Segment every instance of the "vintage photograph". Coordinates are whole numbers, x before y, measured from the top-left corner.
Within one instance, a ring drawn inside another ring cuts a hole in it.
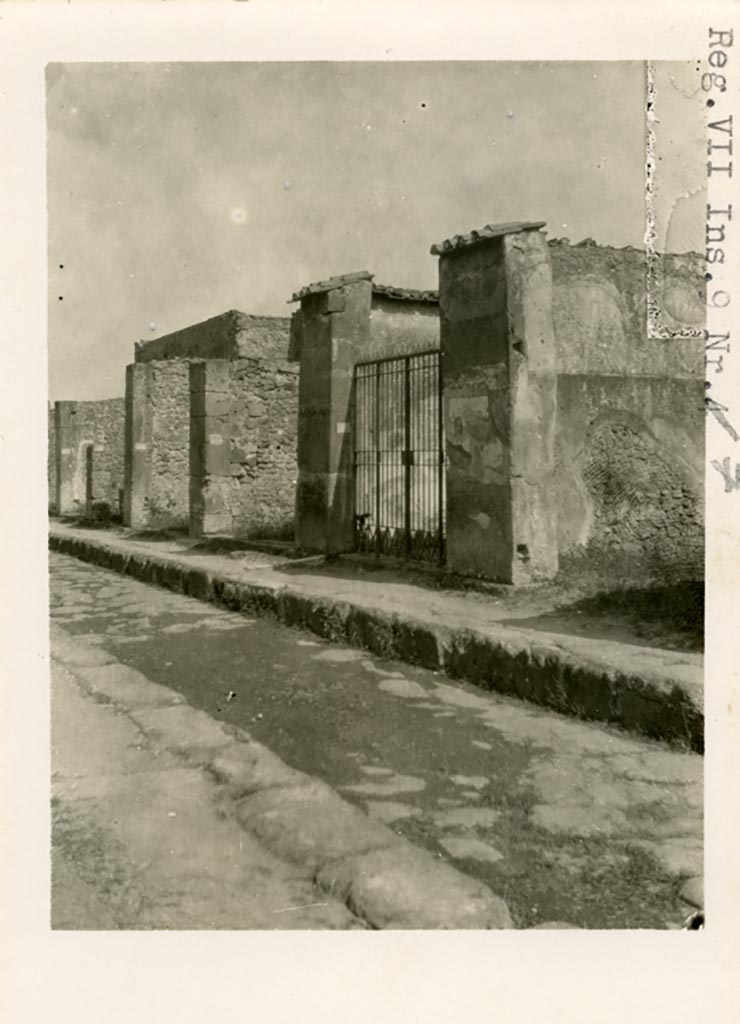
[[[48,454],[52,816],[51,927],[56,930],[703,929],[704,542],[707,112],[696,61],[394,61],[51,63],[46,66],[48,241]]]

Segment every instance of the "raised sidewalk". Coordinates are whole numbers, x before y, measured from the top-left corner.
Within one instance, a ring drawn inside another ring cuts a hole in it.
[[[140,539],[122,530],[92,530],[52,521],[49,542],[52,549],[161,587],[252,615],[272,616],[285,625],[307,629],[325,638],[447,674],[497,692],[533,701],[562,713],[608,722],[651,737],[703,750],[703,658],[699,655],[561,633],[551,633],[502,622],[488,603],[464,594],[432,591],[409,583],[380,581],[358,575],[341,579],[305,565],[299,573],[287,562],[271,556],[241,557],[205,552],[185,539]]]

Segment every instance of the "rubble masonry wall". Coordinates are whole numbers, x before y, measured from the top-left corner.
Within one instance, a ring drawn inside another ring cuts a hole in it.
[[[234,535],[248,537],[268,536],[293,540],[294,532],[297,464],[298,367],[289,363],[252,358],[236,360],[232,365],[231,380],[232,403],[230,429],[231,511]]]
[[[93,504],[105,504],[113,514],[118,514],[120,505],[120,491],[123,486],[124,456],[124,399],[117,398],[94,401],[57,402],[55,406],[55,443],[56,465],[54,490],[56,508],[62,514],[84,514],[86,510],[87,482],[87,449],[92,446],[92,470],[91,492]]]
[[[286,317],[252,316],[235,310],[231,310],[157,339],[139,342],[136,346],[135,362],[144,362],[177,359],[236,359],[246,357],[257,357],[283,359],[287,357],[290,319]]]
[[[190,373],[191,429],[190,473],[191,533],[197,536],[217,534],[254,538],[293,539],[294,528],[297,458],[298,368],[288,363],[252,358],[233,361],[212,360],[192,364]]]
[[[189,363],[182,359],[172,359],[148,363],[148,394],[151,407],[151,484],[146,504],[148,523],[152,528],[183,527],[189,523],[189,441],[190,425],[189,406],[190,400]]]

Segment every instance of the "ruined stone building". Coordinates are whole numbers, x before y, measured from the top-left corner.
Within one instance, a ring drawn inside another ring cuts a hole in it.
[[[666,255],[650,266],[643,251],[547,239],[542,222],[488,226],[431,247],[439,262],[439,292],[381,286],[368,271],[336,276],[298,289],[292,317],[251,316],[234,310],[136,347],[134,363],[126,369],[125,401],[57,402],[49,435],[54,504],[61,513],[81,513],[99,501],[121,509],[125,524],[138,529],[187,528],[194,537],[213,535],[291,540],[304,552],[363,554],[438,562],[451,572],[503,582],[527,583],[569,572],[594,571],[614,580],[627,576],[701,577],[703,570],[703,467],[704,451],[703,358],[704,288],[702,259],[698,254]],[[648,311],[662,325],[658,336],[648,336]]]
[[[355,550],[439,560],[452,572],[506,582],[522,583],[555,577],[560,568],[598,567],[606,575],[703,575],[703,347],[703,263],[697,254],[664,256],[660,262],[658,303],[670,338],[647,338],[647,264],[643,251],[546,240],[542,223],[494,225],[431,247],[440,264],[440,294],[402,292],[375,285],[370,274],[343,275],[302,289],[293,297],[302,304],[292,326],[301,368],[296,539],[301,548],[332,553]]]
[[[439,343],[438,299],[435,292],[400,289],[376,284],[368,271],[340,276],[304,287],[292,297],[300,306],[294,316],[292,353],[300,360],[300,382],[297,515],[296,542],[300,548],[329,554],[371,547],[377,538],[381,553],[392,553],[403,499],[403,378],[394,371],[398,360],[421,367],[431,359],[437,364]],[[439,389],[435,383],[431,395],[428,381],[439,376],[421,371],[416,376],[415,402],[439,402]],[[382,389],[377,393],[366,383],[361,365],[374,362]],[[372,471],[376,452],[379,475],[377,482]]]
[[[123,448],[124,402],[122,398],[94,401],[57,401],[49,414],[49,506],[62,515],[90,515],[94,510],[106,517],[120,515],[122,498],[124,469]]]
[[[247,537],[265,534],[292,538],[296,473],[297,368],[288,362],[290,318],[252,316],[231,311],[161,338],[136,345],[135,362],[126,370],[126,402],[124,523],[140,529],[189,528],[194,536],[216,533]]]

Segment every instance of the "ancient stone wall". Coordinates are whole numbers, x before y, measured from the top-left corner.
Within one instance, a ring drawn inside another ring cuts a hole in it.
[[[231,509],[234,535],[249,537],[261,536],[293,539],[297,475],[298,367],[287,363],[256,359],[244,359],[234,362],[232,369],[232,395],[230,469],[232,480]]]
[[[613,577],[700,577],[703,573],[703,487],[704,429],[703,346],[701,338],[647,339],[646,255],[642,251],[550,242],[553,275],[553,317],[557,347],[558,397],[557,436],[559,548],[566,567],[598,569]],[[664,322],[674,329],[703,326],[703,261],[697,254],[667,255],[662,261],[658,299]]]
[[[253,316],[233,310],[157,339],[137,344],[135,362],[127,370],[126,490],[124,522],[138,528],[164,528],[183,527],[190,523],[192,502],[195,498],[194,517],[202,525],[202,496],[200,466],[196,464],[196,482],[191,488],[191,390],[190,367],[202,362],[213,364],[257,358],[283,362],[287,359],[290,336],[290,317]],[[215,489],[209,499],[211,526],[231,532],[232,524],[223,520],[232,507],[230,499],[216,513]],[[249,474],[238,467],[234,472],[234,482]],[[197,429],[203,428],[203,410],[196,413]],[[226,445],[230,436],[230,427],[224,426]],[[223,369],[221,377],[228,378],[230,371]],[[196,438],[196,449],[202,447],[200,438]],[[196,389],[200,387],[199,378],[194,378]],[[228,489],[239,487],[229,482]]]
[[[124,523],[138,529],[161,529],[187,526],[189,521],[189,458],[190,402],[189,361],[174,359],[131,364],[127,368],[126,385]]]
[[[117,398],[90,402],[57,402],[55,408],[55,447],[56,453],[55,506],[61,514],[84,514],[96,506],[101,513],[119,515],[124,472],[124,399]]]
[[[190,422],[189,407],[190,399],[189,366],[188,361],[171,359],[149,363],[149,400],[151,404],[151,484],[147,500],[149,525],[153,528],[186,527],[189,521],[189,442]]]
[[[143,362],[176,359],[235,359],[247,357],[260,357],[276,359],[286,359],[288,355],[290,324],[290,317],[252,316],[233,309],[227,312],[156,339],[136,343],[135,362]]]
[[[191,406],[190,496],[192,533],[197,536],[217,534],[256,538],[293,539],[297,472],[297,432],[298,368],[286,362],[252,358],[233,361],[211,360],[192,364],[190,372]]]

